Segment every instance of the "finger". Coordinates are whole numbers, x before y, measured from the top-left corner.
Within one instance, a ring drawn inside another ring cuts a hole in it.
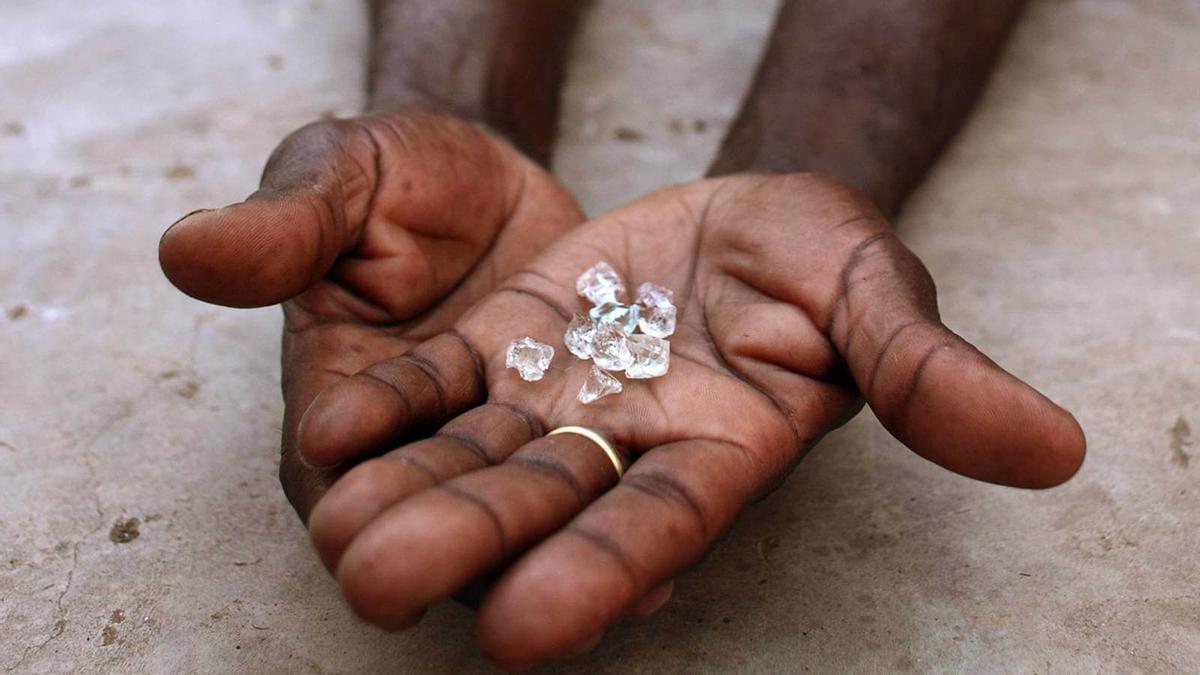
[[[744,451],[725,442],[696,440],[670,444],[655,449],[638,459],[620,482],[561,530],[525,554],[502,576],[482,604],[476,622],[476,634],[484,652],[506,667],[524,667],[562,656],[634,608],[640,599],[701,557],[770,477]]]
[[[312,509],[343,472],[343,468],[319,468],[304,462],[299,453],[298,428],[303,414],[321,391],[372,364],[399,356],[413,347],[415,342],[375,325],[339,321],[321,322],[315,320],[294,303],[285,303],[285,329],[283,333],[281,382],[284,402],[280,467],[280,481],[288,499],[302,519],[306,521]]]
[[[528,411],[506,404],[490,403],[470,410],[451,421],[434,436],[405,445],[382,456],[357,465],[338,480],[312,512],[308,525],[316,548],[328,568],[335,570],[347,546],[373,519],[389,507],[422,490],[457,476],[501,462],[522,446],[542,434],[541,424]]]
[[[723,264],[757,289],[805,309],[818,323],[849,367],[853,379],[884,425],[915,452],[953,471],[982,480],[1023,487],[1047,487],[1063,482],[1077,471],[1086,450],[1082,430],[1070,414],[999,367],[945,327],[939,319],[934,284],[921,262],[899,241],[867,201],[851,189],[819,176],[744,177],[741,192],[732,192],[725,207],[743,216],[728,223],[742,222],[749,214],[761,218],[765,226],[753,228],[727,226],[720,234],[730,241],[721,249],[733,252]],[[797,237],[795,224],[807,225],[817,236]],[[760,252],[753,257],[738,253],[746,250]]]
[[[666,581],[648,592],[640,599],[636,602],[630,610],[630,614],[637,617],[645,617],[653,614],[660,610],[669,600],[673,596],[674,585],[674,581]]]
[[[482,363],[474,348],[458,333],[451,331],[439,335],[417,346],[406,354],[371,365],[353,376],[335,383],[321,392],[301,418],[298,433],[300,452],[306,461],[317,466],[325,466],[398,444],[407,436],[436,427],[481,400],[485,390]]]
[[[171,227],[160,242],[160,261],[167,276],[184,292],[207,301],[234,306],[261,306],[294,297],[327,275],[340,283],[332,287],[339,308],[351,307],[356,315],[407,320],[450,292],[493,243],[498,232],[519,203],[526,175],[533,165],[480,129],[450,115],[408,108],[396,114],[314,123],[290,135],[272,155],[264,171],[261,189],[245,202],[222,209],[192,213]],[[564,193],[552,189],[550,194],[536,194],[570,213],[574,202]],[[556,232],[563,224],[549,218],[538,226]]]
[[[609,457],[591,441],[572,434],[545,436],[529,443],[502,464],[461,476],[399,502],[372,521],[348,547],[338,568],[338,577],[349,605],[363,618],[387,627],[455,592],[563,525],[618,479]]]
[[[259,190],[246,201],[219,209],[193,212],[171,226],[160,240],[159,255],[164,274],[182,291],[201,300],[236,307],[271,305],[299,294],[326,274],[339,255],[357,243],[377,182],[377,150],[368,135],[349,122],[320,122],[303,127],[284,140],[268,161]]]
[[[594,635],[567,650],[564,654],[564,659],[571,659],[583,656],[593,651],[599,645],[605,635],[601,632]]]
[[[885,427],[918,454],[952,471],[985,481],[1019,487],[1044,488],[1064,482],[1078,470],[1086,451],[1083,432],[1071,414],[997,365],[939,321],[934,283],[921,262],[888,231],[861,238],[846,263],[829,330],[833,341],[847,361],[856,383]]]

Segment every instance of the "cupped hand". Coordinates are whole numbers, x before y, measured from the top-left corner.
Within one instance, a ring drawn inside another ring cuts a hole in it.
[[[675,575],[702,556],[747,504],[777,484],[812,445],[859,410],[864,398],[891,433],[921,455],[949,469],[980,480],[1031,488],[1053,486],[1074,474],[1084,455],[1083,433],[1071,415],[1004,370],[940,323],[930,275],[867,202],[849,189],[815,176],[736,176],[665,189],[598,218],[563,237],[460,318],[452,328],[398,357],[380,361],[322,391],[302,419],[299,444],[308,462],[328,466],[394,448],[348,472],[316,507],[309,524],[319,551],[338,576],[344,594],[358,615],[389,628],[413,624],[427,606],[480,579],[497,576],[481,603],[476,629],[484,651],[508,667],[522,667],[587,649],[614,619],[661,604]],[[653,380],[625,380],[623,393],[583,406],[575,397],[591,366],[562,347],[568,318],[587,307],[574,288],[576,276],[601,259],[615,266],[630,289],[647,280],[673,289],[679,312],[668,375]],[[504,365],[509,342],[527,335],[557,348],[545,379],[530,384]],[[604,453],[584,437],[544,434],[561,425],[584,425],[604,433],[635,460],[620,481]],[[441,426],[425,440],[402,444],[414,431]]]
[[[160,244],[160,262],[171,282],[199,300],[243,308],[283,303],[285,318],[282,362],[285,409],[280,477],[291,502],[303,519],[340,472],[337,468],[316,469],[304,464],[295,451],[298,419],[319,391],[375,363],[397,357],[425,339],[449,329],[463,312],[563,233],[584,220],[577,203],[549,174],[493,135],[452,116],[415,108],[353,119],[316,122],[297,131],[282,142],[266,164],[260,189],[240,204],[188,214],[165,233]]]

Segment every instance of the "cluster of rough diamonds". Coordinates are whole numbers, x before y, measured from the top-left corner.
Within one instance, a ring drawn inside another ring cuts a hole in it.
[[[600,261],[579,276],[576,283],[576,291],[593,305],[587,314],[576,314],[568,324],[564,337],[566,348],[578,358],[592,361],[593,366],[578,396],[579,401],[586,404],[623,390],[622,384],[612,373],[623,372],[628,379],[645,379],[663,376],[669,370],[670,343],[665,339],[675,331],[676,309],[673,303],[673,293],[667,288],[648,282],[638,287],[634,304],[623,304],[625,287],[619,275],[608,263]]]

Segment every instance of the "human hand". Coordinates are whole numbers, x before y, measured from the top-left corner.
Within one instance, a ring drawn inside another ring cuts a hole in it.
[[[703,555],[747,504],[776,485],[812,445],[859,410],[864,398],[890,432],[919,454],[953,471],[985,481],[1030,488],[1049,487],[1070,478],[1083,460],[1084,435],[1071,415],[999,367],[940,323],[932,279],[871,206],[853,191],[818,176],[740,176],[666,188],[598,218],[562,238],[455,322],[454,332],[436,336],[401,357],[381,361],[323,391],[300,421],[300,451],[314,465],[331,465],[385,450],[418,429],[444,424],[437,434],[392,450],[349,471],[316,507],[309,522],[315,543],[356,613],[374,623],[397,630],[415,622],[427,606],[507,565],[483,599],[476,621],[477,637],[484,651],[507,667],[523,667],[585,649],[618,617],[662,604],[674,576]],[[679,313],[669,374],[653,380],[626,380],[624,392],[584,406],[575,397],[591,366],[562,349],[564,325],[583,306],[574,289],[575,276],[602,258],[618,269],[630,289],[647,280],[673,288]],[[544,380],[529,384],[504,367],[507,344],[526,334],[557,348]],[[586,438],[543,433],[566,424],[596,428],[636,458],[620,482],[604,454]]]
[[[462,313],[559,235],[584,220],[578,205],[551,176],[504,142],[453,116],[412,108],[400,112],[309,124],[291,135],[271,154],[259,190],[243,203],[187,215],[163,234],[159,259],[168,278],[185,293],[209,302],[240,308],[282,303],[285,315],[282,364],[285,406],[280,481],[302,519],[341,471],[307,467],[295,452],[298,419],[319,391],[374,363],[398,357],[425,339],[448,330]]]

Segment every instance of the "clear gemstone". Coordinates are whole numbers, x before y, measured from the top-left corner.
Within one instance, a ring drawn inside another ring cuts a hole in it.
[[[666,305],[672,305],[674,300],[672,291],[666,287],[650,282],[645,282],[638,287],[635,299],[637,303],[647,307]]]
[[[578,294],[586,298],[594,305],[599,305],[607,302],[612,303],[618,302],[621,296],[625,291],[625,287],[618,273],[606,261],[600,261],[585,271],[577,278],[576,287]]]
[[[506,367],[516,369],[523,380],[533,382],[542,379],[554,356],[554,348],[527,336],[513,341],[509,346],[506,353]]]
[[[626,334],[631,334],[637,329],[641,309],[636,305],[624,305],[617,303],[603,303],[592,308],[589,312],[590,317],[594,320],[597,325],[603,325],[610,324],[618,326]]]
[[[661,338],[669,337],[674,333],[676,325],[676,308],[669,304],[664,306],[656,306],[643,309],[640,314],[639,322],[642,332],[648,335]]]
[[[610,324],[604,324],[597,327],[592,343],[593,351],[592,357],[595,364],[601,368],[611,371],[623,371],[633,363],[634,359],[628,343],[628,337],[618,326]]]
[[[569,351],[580,359],[589,359],[592,355],[592,344],[596,329],[594,322],[587,316],[576,314],[568,324],[564,336],[564,342]]]
[[[625,375],[631,379],[645,379],[659,377],[665,375],[669,368],[670,344],[667,340],[650,335],[636,334],[628,337],[627,341],[631,352],[634,357],[634,363],[625,370]]]
[[[673,292],[665,287],[649,282],[645,282],[638,287],[636,301],[641,307],[639,322],[642,332],[648,335],[665,338],[673,334],[675,330],[677,311],[673,301]]]
[[[624,389],[619,380],[607,372],[593,365],[589,374],[579,392],[577,398],[582,404],[587,404],[609,395],[619,393]]]

